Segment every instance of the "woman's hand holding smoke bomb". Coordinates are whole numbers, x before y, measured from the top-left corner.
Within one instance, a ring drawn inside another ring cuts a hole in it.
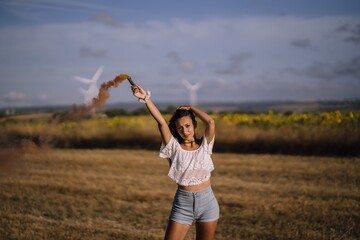
[[[138,98],[139,102],[146,103],[147,100],[150,99],[151,95],[150,91],[145,91],[144,89],[137,85],[132,85],[132,87],[133,95]]]
[[[138,98],[140,99],[144,99],[146,96],[146,91],[144,89],[137,85],[133,85],[135,86],[132,86],[133,95]]]

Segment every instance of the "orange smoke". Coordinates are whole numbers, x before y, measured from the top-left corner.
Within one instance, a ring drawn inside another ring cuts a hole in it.
[[[91,104],[89,105],[90,109],[103,107],[108,98],[110,97],[109,90],[112,87],[116,87],[123,81],[131,77],[125,74],[121,74],[117,76],[114,79],[107,82],[103,82],[100,87],[99,91],[98,96],[93,98]]]
[[[117,76],[114,79],[107,82],[103,82],[100,87],[98,95],[92,99],[91,103],[86,106],[80,107],[79,107],[75,105],[72,107],[71,114],[74,118],[80,117],[82,115],[89,112],[95,108],[99,108],[103,107],[105,103],[108,99],[110,97],[109,90],[112,87],[118,87],[118,85],[122,82],[127,79],[131,82],[131,77],[126,74],[121,74]]]

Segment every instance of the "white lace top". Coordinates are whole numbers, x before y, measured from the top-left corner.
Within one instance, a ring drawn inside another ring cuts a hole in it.
[[[162,158],[168,158],[171,160],[171,164],[168,176],[178,184],[184,186],[189,186],[198,185],[204,182],[209,179],[211,175],[211,171],[215,169],[211,158],[212,150],[214,143],[214,137],[208,145],[205,135],[199,148],[195,150],[186,150],[182,149],[179,142],[173,136],[166,146],[162,143],[159,156]]]

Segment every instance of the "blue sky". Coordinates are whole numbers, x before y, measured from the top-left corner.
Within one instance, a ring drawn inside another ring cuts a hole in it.
[[[84,84],[73,79],[75,75],[91,78],[100,66],[105,67],[98,83],[109,80],[121,73],[127,73],[140,85],[152,92],[154,101],[188,103],[189,95],[181,81],[185,79],[192,83],[202,83],[197,95],[200,102],[213,101],[230,102],[273,100],[299,100],[360,98],[360,0],[315,0],[311,1],[285,0],[253,0],[147,1],[143,0],[119,1],[0,0],[0,107],[83,103],[83,97],[78,88],[86,88]],[[128,102],[135,101],[126,82],[112,90],[109,102]]]

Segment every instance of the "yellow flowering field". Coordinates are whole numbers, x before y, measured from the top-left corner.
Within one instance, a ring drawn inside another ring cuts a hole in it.
[[[264,127],[277,127],[287,125],[293,126],[295,125],[318,126],[349,126],[358,127],[360,123],[360,112],[347,112],[343,113],[339,111],[316,113],[304,113],[298,114],[294,113],[288,114],[284,114],[278,113],[276,114],[271,111],[267,113],[253,114],[247,114],[233,113],[213,115],[213,117],[222,123],[229,125],[247,126]]]
[[[225,152],[278,153],[305,154],[323,154],[358,155],[360,151],[357,146],[360,146],[360,112],[344,112],[340,111],[311,113],[295,113],[287,114],[270,112],[254,114],[235,113],[211,114],[216,122],[216,147],[218,151]],[[80,120],[61,119],[49,114],[38,117],[37,115],[8,117],[0,120],[1,137],[0,142],[1,146],[20,145],[22,139],[28,139],[39,145],[61,148],[142,148],[154,150],[158,148],[161,142],[156,123],[149,114],[143,115],[122,115],[109,118],[99,114],[93,117]],[[197,137],[201,137],[204,126],[199,120],[199,127],[197,131]],[[171,115],[166,114],[165,117],[168,121]]]

